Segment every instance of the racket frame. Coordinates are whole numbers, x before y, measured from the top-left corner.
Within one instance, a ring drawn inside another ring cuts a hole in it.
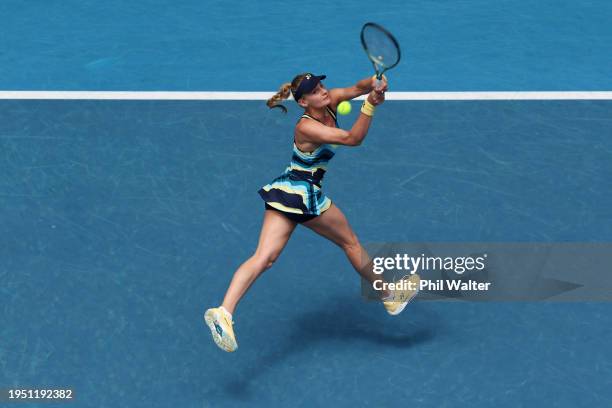
[[[370,22],[366,22],[363,26],[361,30],[360,37],[361,43],[363,48],[374,67],[376,75],[377,81],[377,86],[379,86],[383,74],[388,70],[397,66],[401,59],[401,52],[399,44],[395,37],[386,29],[380,25],[376,23]],[[379,66],[375,59],[369,51],[364,37],[364,33],[367,27],[372,27],[384,33],[392,42],[395,46],[397,50],[398,56],[397,61],[393,65],[386,67],[382,67],[383,69],[379,71]]]

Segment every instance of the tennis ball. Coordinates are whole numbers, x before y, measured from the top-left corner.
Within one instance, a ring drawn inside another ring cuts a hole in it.
[[[346,101],[342,101],[337,107],[337,112],[342,115],[348,115],[351,111],[351,107],[352,109],[350,102]]]

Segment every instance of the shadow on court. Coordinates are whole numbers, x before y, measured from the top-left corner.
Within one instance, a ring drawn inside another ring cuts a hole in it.
[[[263,344],[256,344],[260,350],[246,368],[226,381],[221,381],[220,388],[233,398],[245,401],[255,397],[258,392],[252,385],[269,372],[290,365],[295,370],[309,369],[322,361],[330,361],[337,358],[349,358],[355,360],[367,360],[369,365],[380,356],[379,350],[395,349],[400,353],[431,342],[443,329],[426,304],[416,302],[409,305],[402,315],[394,317],[387,315],[380,304],[373,302],[366,304],[356,301],[355,297],[347,297],[341,299],[335,298],[317,305],[316,309],[312,309],[290,319],[275,322],[284,328],[278,341],[271,340]],[[298,356],[305,353],[314,353],[314,356]]]

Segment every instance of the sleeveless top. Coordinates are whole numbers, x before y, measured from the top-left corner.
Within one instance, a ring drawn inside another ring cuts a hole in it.
[[[335,154],[335,149],[339,146],[332,144],[322,144],[310,153],[299,151],[294,138],[292,157],[289,165],[282,174],[260,189],[258,193],[266,203],[279,210],[290,213],[309,215],[319,215],[330,207],[331,201],[322,191],[322,181],[327,169],[328,164]],[[327,106],[327,110],[333,118],[337,128],[338,126],[336,114]],[[319,121],[308,114],[303,114],[298,121],[305,118]]]

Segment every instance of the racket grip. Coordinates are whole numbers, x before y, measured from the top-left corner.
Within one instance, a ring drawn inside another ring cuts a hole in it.
[[[377,91],[379,91],[382,87],[383,86],[382,81],[381,79],[385,76],[381,74],[376,74],[375,76],[374,74],[375,82],[375,86],[374,90]],[[386,77],[385,78],[386,80]]]

